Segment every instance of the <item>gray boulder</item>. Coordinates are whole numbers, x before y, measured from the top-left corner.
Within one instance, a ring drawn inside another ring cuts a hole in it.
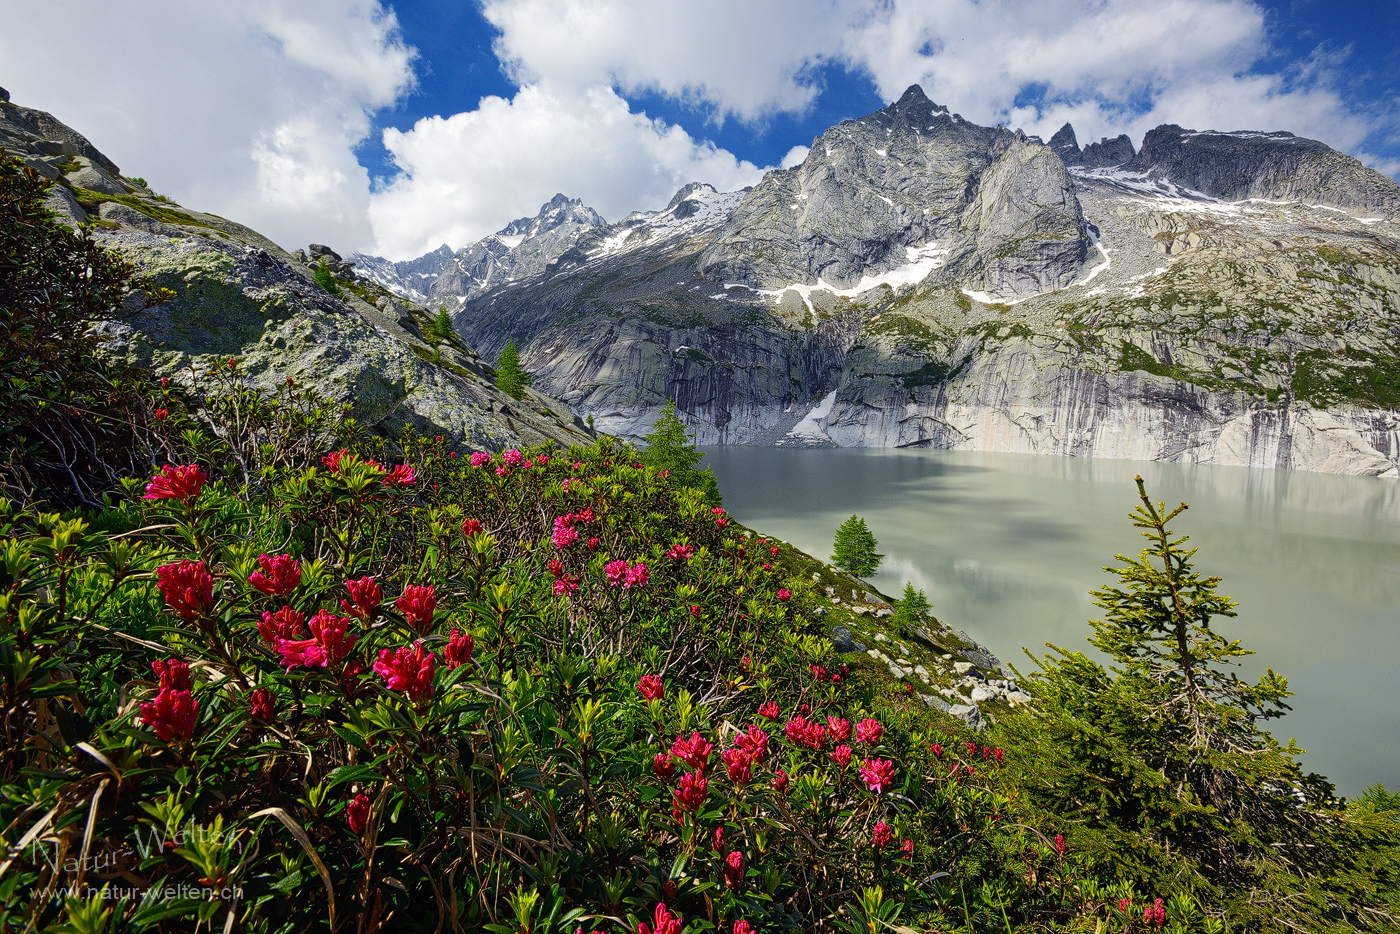
[[[54,185],[49,191],[45,199],[46,206],[56,214],[62,221],[70,226],[75,226],[88,220],[88,216],[86,212],[78,203],[72,194],[67,188],[60,185]]]
[[[986,726],[981,710],[976,705],[953,705],[946,710],[949,714],[962,720],[972,729],[979,732],[984,731]]]
[[[853,640],[851,631],[846,626],[835,626],[832,632],[833,643],[835,652],[842,654],[866,651],[866,646]]]
[[[79,164],[80,168],[66,174],[66,180],[74,186],[109,195],[123,194],[127,193],[127,186],[87,158],[80,155],[73,157]]]

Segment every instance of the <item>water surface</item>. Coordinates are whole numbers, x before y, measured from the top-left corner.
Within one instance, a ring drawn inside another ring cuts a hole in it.
[[[926,592],[938,617],[965,630],[1025,672],[1031,667],[1020,649],[1052,643],[1089,652],[1087,620],[1099,616],[1087,593],[1112,579],[1100,569],[1118,553],[1136,554],[1145,544],[1126,517],[1136,502],[1134,475],[1141,473],[1153,498],[1191,505],[1172,525],[1198,548],[1197,567],[1224,579],[1220,591],[1240,602],[1238,619],[1218,621],[1217,630],[1258,653],[1244,660],[1241,676],[1256,676],[1269,666],[1288,677],[1294,712],[1270,725],[1275,735],[1308,749],[1303,764],[1332,778],[1341,794],[1354,795],[1376,781],[1400,788],[1400,482],[1276,470],[975,452],[724,447],[705,449],[728,508],[740,520],[826,559],[830,554],[835,527],[854,512],[864,516],[887,558],[871,583],[894,595],[909,581]]]

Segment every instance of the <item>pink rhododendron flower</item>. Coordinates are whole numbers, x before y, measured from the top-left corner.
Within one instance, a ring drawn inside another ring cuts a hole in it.
[[[580,587],[579,581],[577,577],[573,575],[566,575],[561,577],[553,582],[553,592],[555,596],[566,596],[571,593],[578,591]]]
[[[524,468],[528,469],[533,467],[534,463],[530,460],[525,460],[523,464]]]
[[[357,636],[346,632],[349,620],[322,610],[309,622],[312,638],[303,640],[290,640],[280,637],[274,646],[282,656],[282,664],[289,669],[293,667],[326,667],[340,662],[356,642]]]
[[[160,689],[165,689],[189,691],[192,687],[189,667],[183,660],[173,657],[167,660],[156,660],[151,663],[151,667],[158,680]]]
[[[382,592],[372,576],[364,576],[356,580],[347,580],[345,585],[350,595],[351,601],[341,601],[341,607],[344,612],[365,622],[369,621],[382,602]]]
[[[754,934],[755,930],[749,921],[741,919],[735,922],[732,929],[732,934]]]
[[[470,463],[473,468],[478,468],[491,462],[491,456],[483,452],[473,452],[470,457]]]
[[[164,596],[168,607],[179,617],[186,620],[195,620],[205,614],[213,604],[213,579],[206,569],[204,563],[182,560],[178,564],[164,565],[157,569],[158,588]]]
[[[711,840],[711,848],[716,851],[721,851],[724,846],[725,836],[723,827],[715,827]]]
[[[198,702],[193,699],[190,690],[167,688],[160,689],[154,701],[140,703],[139,708],[143,723],[151,727],[163,742],[188,741],[192,736],[198,709]]]
[[[872,842],[876,848],[883,848],[889,844],[892,840],[893,835],[892,828],[885,821],[881,821],[876,824],[872,834]]]
[[[625,575],[625,580],[623,585],[624,589],[636,587],[641,588],[646,586],[649,580],[649,572],[647,566],[641,562],[638,563],[628,568]]]
[[[691,737],[687,740],[678,736],[671,747],[671,754],[685,763],[689,767],[698,771],[703,771],[707,765],[708,757],[715,747],[698,732],[692,732]]]
[[[628,569],[628,562],[620,560],[614,560],[606,564],[604,569],[605,573],[605,577],[609,585],[613,587],[620,587]]]
[[[773,782],[773,789],[779,794],[785,794],[789,787],[790,781],[788,774],[784,770],[780,769],[774,773]]]
[[[502,477],[506,475],[508,471],[504,466],[495,468],[495,474]]]
[[[291,640],[305,638],[304,616],[289,607],[283,607],[275,613],[264,611],[261,620],[257,625],[260,637],[269,646],[276,647],[279,641],[284,639]]]
[[[326,470],[333,474],[339,473],[342,459],[349,455],[348,449],[339,449],[341,450],[331,452],[323,456],[322,463]]]
[[[549,457],[546,455],[541,455],[536,458],[536,463],[541,466],[547,465],[549,461]]]
[[[843,769],[847,767],[852,760],[852,752],[849,746],[843,744],[835,748],[828,756],[838,767]]]
[[[252,715],[265,722],[272,722],[275,718],[275,699],[273,694],[265,688],[257,688],[250,694],[250,704]]]
[[[717,516],[725,514],[726,510],[721,507],[712,507],[711,512]]]
[[[827,736],[826,728],[822,724],[807,721],[804,716],[800,715],[788,721],[784,728],[787,739],[795,744],[805,746],[814,750],[821,750],[825,743]]]
[[[1066,851],[1066,845],[1064,836],[1061,834],[1054,837],[1054,845],[1057,855],[1063,857]]]
[[[937,743],[933,743],[930,748],[935,758],[941,758],[944,750],[942,746]]]
[[[205,472],[197,465],[174,466],[167,464],[147,485],[143,498],[152,500],[165,499],[177,499],[187,505],[198,497],[207,479]]]
[[[836,742],[845,742],[851,735],[851,725],[849,721],[845,719],[832,716],[828,716],[827,721],[827,726],[829,734],[832,740]]]
[[[505,464],[509,466],[517,466],[521,464],[523,460],[523,456],[519,450],[511,449],[503,453],[502,458]]]
[[[693,546],[677,544],[671,547],[667,552],[667,558],[673,561],[688,561],[693,557],[694,551]]]
[[[474,640],[472,635],[453,628],[443,650],[444,661],[449,669],[454,669],[470,662],[474,649]]]
[[[1165,922],[1166,918],[1166,912],[1163,900],[1160,897],[1155,899],[1153,905],[1145,907],[1143,918],[1144,923],[1151,924],[1160,928]]]
[[[301,581],[302,572],[300,563],[290,555],[285,554],[274,556],[263,554],[257,558],[260,570],[249,576],[249,583],[257,590],[269,596],[286,597],[293,593]]]
[[[672,757],[666,753],[657,753],[654,757],[652,766],[655,774],[660,778],[664,780],[669,780],[675,772],[675,763]]]
[[[157,421],[164,421],[168,419],[169,415],[169,410],[165,408],[160,408],[155,410],[154,415]]]
[[[686,812],[695,812],[702,806],[708,795],[708,783],[703,771],[693,771],[685,774],[681,779],[678,788],[673,791],[673,802],[676,809]]]
[[[572,514],[554,518],[553,526],[552,541],[556,549],[562,550],[579,540],[580,534],[574,526],[577,517]]]
[[[735,744],[749,754],[754,761],[759,762],[765,759],[768,751],[769,741],[768,734],[756,725],[751,725],[746,732],[738,734],[735,739]]]
[[[405,487],[415,484],[415,468],[407,464],[401,464],[396,466],[381,479],[384,484],[395,487]]]
[[[722,756],[729,779],[736,784],[745,784],[751,780],[753,760],[747,751],[738,747],[734,747],[725,751]]]
[[[779,553],[779,547],[773,546],[770,550],[771,556],[776,557]]]
[[[664,903],[658,903],[654,913],[655,927],[649,926],[645,921],[638,924],[637,934],[680,934],[682,927],[681,917],[673,916],[668,912]]]
[[[829,673],[825,667],[815,663],[809,666],[815,680],[822,683],[828,679]]]
[[[664,694],[664,685],[660,676],[653,674],[642,676],[637,686],[638,692],[645,698],[652,700],[661,698]]]
[[[782,602],[786,602],[790,600],[791,596],[791,592],[786,588],[780,588],[777,595],[777,599]]]
[[[907,838],[902,841],[900,849],[903,858],[912,858],[914,847],[913,841]]]
[[[402,596],[396,600],[396,607],[404,614],[408,626],[413,630],[420,633],[426,632],[431,625],[437,603],[434,587],[430,585],[410,585],[404,589]]]
[[[594,551],[600,546],[600,539],[596,537],[590,537],[587,542],[587,547],[589,551]]]
[[[368,817],[371,805],[370,799],[365,793],[361,792],[347,805],[346,811],[347,821],[352,831],[357,834],[363,833]]]
[[[425,652],[422,642],[418,641],[412,646],[401,646],[394,650],[382,649],[372,669],[385,680],[388,689],[406,694],[411,701],[418,702],[431,698],[433,694],[433,678],[437,657],[431,652]]]
[[[701,612],[701,608],[697,605],[690,605],[689,610],[690,615],[694,617],[699,617]]]
[[[881,724],[873,719],[866,718],[857,723],[855,734],[858,742],[869,745],[875,745],[879,743],[883,734],[883,728]]]
[[[723,873],[725,883],[728,888],[736,888],[740,886],[744,878],[746,867],[746,860],[741,851],[731,851],[726,858]]]
[[[894,764],[891,760],[873,759],[864,759],[859,771],[861,777],[873,793],[879,795],[893,783]]]
[[[776,702],[770,700],[763,703],[758,709],[758,715],[770,720],[776,720],[780,715],[780,711]]]

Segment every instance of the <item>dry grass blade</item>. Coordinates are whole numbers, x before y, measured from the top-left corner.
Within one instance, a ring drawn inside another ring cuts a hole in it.
[[[101,752],[86,742],[79,742],[75,747],[87,753],[104,765],[120,783],[121,777],[114,763],[106,756]]]
[[[331,931],[336,928],[336,915],[334,891],[329,873],[305,832],[296,821],[281,808],[273,807],[264,809],[249,815],[248,820],[270,815],[280,820],[302,847],[314,864],[321,878],[328,895]]]
[[[60,805],[56,805],[27,832],[16,845],[14,854],[0,866],[0,878],[5,872],[26,846],[42,833],[59,809]]]
[[[91,799],[87,820],[84,832],[79,865],[79,871],[75,886],[80,886],[84,878],[101,797],[106,787],[110,784],[111,780],[104,778],[99,784]]]

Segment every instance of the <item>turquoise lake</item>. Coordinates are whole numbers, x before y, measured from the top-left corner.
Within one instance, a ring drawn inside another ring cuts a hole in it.
[[[722,447],[704,449],[729,509],[736,519],[828,559],[836,526],[854,512],[866,518],[886,559],[870,583],[896,596],[907,581],[926,592],[938,617],[970,633],[1024,673],[1032,668],[1021,647],[1042,651],[1045,643],[1089,651],[1087,620],[1098,615],[1087,592],[1111,580],[1101,569],[1118,553],[1136,554],[1145,544],[1127,518],[1136,502],[1134,475],[1141,473],[1153,499],[1191,504],[1172,528],[1191,537],[1199,570],[1224,578],[1219,590],[1239,602],[1239,618],[1217,620],[1216,630],[1256,651],[1241,666],[1241,676],[1257,675],[1269,666],[1290,679],[1292,713],[1270,725],[1278,739],[1294,737],[1305,750],[1304,767],[1327,775],[1344,795],[1354,795],[1375,781],[1400,788],[1400,481],[1228,467],[973,452]]]

